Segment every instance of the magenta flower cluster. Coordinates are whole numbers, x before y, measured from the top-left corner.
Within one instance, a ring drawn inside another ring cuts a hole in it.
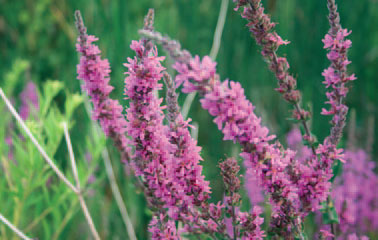
[[[128,155],[127,139],[125,135],[126,129],[126,122],[122,113],[123,108],[118,101],[110,98],[109,95],[113,88],[109,83],[110,80],[109,75],[111,70],[107,59],[101,59],[101,50],[92,43],[99,39],[91,35],[87,35],[85,26],[79,12],[76,12],[76,22],[79,33],[78,42],[76,46],[77,50],[81,55],[80,58],[80,62],[77,67],[78,78],[83,81],[82,87],[88,95],[93,105],[93,119],[99,121],[105,135],[113,139],[115,145],[121,153],[123,161],[125,161],[129,158]]]
[[[247,26],[258,44],[262,47],[262,55],[279,82],[276,90],[292,105],[294,118],[299,121],[304,129],[303,135],[297,130],[290,133],[287,140],[289,148],[283,147],[255,113],[253,104],[247,99],[240,83],[227,80],[222,82],[216,71],[216,63],[208,56],[201,58],[181,49],[180,44],[153,31],[153,13],[149,12],[142,32],[143,38],[139,41],[132,41],[130,47],[137,55],[133,58],[128,58],[125,82],[125,95],[129,103],[125,120],[118,102],[108,97],[112,89],[109,85],[109,62],[100,58],[100,50],[92,43],[98,39],[88,36],[80,18],[78,27],[80,33],[77,48],[81,55],[78,73],[84,83],[83,87],[91,98],[94,107],[93,114],[95,120],[99,120],[105,134],[113,139],[125,160],[129,161],[146,196],[149,206],[154,212],[149,227],[152,239],[181,239],[182,234],[207,234],[215,238],[220,235],[224,239],[263,239],[267,234],[262,230],[263,218],[259,217],[262,212],[258,205],[267,196],[272,207],[271,217],[268,231],[268,235],[288,239],[305,239],[303,232],[303,220],[311,212],[333,204],[330,197],[332,168],[336,163],[345,162],[345,172],[336,182],[332,195],[343,226],[339,227],[343,233],[352,234],[360,229],[349,227],[359,221],[371,221],[372,227],[376,227],[376,198],[357,189],[356,184],[374,187],[377,178],[373,172],[373,165],[367,161],[361,161],[364,157],[361,152],[345,152],[337,146],[342,134],[348,108],[342,103],[348,91],[346,84],[356,78],[347,74],[347,53],[352,41],[344,39],[351,33],[341,28],[336,6],[333,0],[328,0],[329,17],[331,29],[323,41],[332,65],[323,72],[325,87],[331,89],[327,94],[330,110],[323,110],[322,114],[333,115],[331,133],[318,146],[307,122],[312,115],[301,107],[301,94],[296,88],[296,79],[289,72],[289,64],[286,58],[277,56],[277,50],[280,45],[288,44],[274,30],[275,25],[265,13],[260,0],[234,0],[237,4],[236,10],[243,7],[242,17],[248,21]],[[230,140],[241,145],[241,156],[244,160],[246,187],[253,207],[250,212],[241,212],[241,183],[240,166],[235,158],[228,158],[219,164],[225,188],[224,202],[209,203],[211,189],[202,172],[200,148],[190,134],[190,120],[185,120],[181,114],[175,90],[180,86],[183,93],[199,92],[201,106],[214,117],[214,122],[223,134],[223,140]],[[174,82],[161,64],[164,58],[159,56],[153,41],[162,44],[174,61],[173,67],[177,72]],[[166,83],[166,106],[162,106],[163,98],[158,98],[157,93],[163,86],[161,79]],[[321,230],[322,238],[336,237],[333,223],[330,231]],[[358,208],[361,202],[372,207],[369,211]],[[303,140],[310,145],[306,148],[301,144]],[[361,173],[368,168],[369,176]],[[353,239],[355,235],[348,235],[348,239]],[[362,216],[356,216],[357,210]]]
[[[172,41],[162,36],[158,33],[141,33],[161,43],[176,61],[173,66],[179,73],[176,77],[176,82],[183,85],[183,92],[187,93],[197,91],[202,94],[201,105],[215,117],[214,121],[224,134],[224,140],[232,140],[241,144],[243,151],[242,155],[245,160],[250,163],[250,171],[259,178],[261,184],[270,195],[274,207],[273,222],[273,228],[286,229],[286,233],[296,231],[301,219],[309,212],[320,208],[320,202],[325,201],[329,193],[331,185],[329,181],[332,176],[332,164],[337,160],[343,161],[342,149],[336,149],[336,145],[328,141],[332,136],[326,139],[324,143],[313,149],[307,159],[299,162],[294,159],[295,153],[289,149],[285,150],[278,144],[270,144],[269,141],[274,139],[274,136],[269,136],[267,129],[260,124],[260,120],[253,112],[253,106],[245,97],[240,84],[230,81],[220,82],[215,71],[215,63],[208,57],[204,57],[201,62],[199,57],[182,59],[175,56],[184,56],[176,53],[180,52],[179,45],[173,44],[168,47]],[[269,48],[271,57],[267,59],[277,63],[275,53],[277,45],[272,43],[268,46],[276,34],[256,33],[259,42],[265,49],[264,55],[266,58]],[[245,7],[244,14],[250,10],[260,12],[261,19],[249,25],[269,23],[268,18],[263,13],[260,1],[252,1],[252,7]],[[298,106],[298,101],[288,100],[295,103],[297,120],[302,120],[305,127],[309,114]],[[291,79],[287,73],[287,66],[283,72],[272,67],[273,72],[285,74],[284,79]],[[312,139],[308,132],[303,138],[308,141]],[[291,84],[290,87],[284,87],[288,90],[294,89],[295,84]],[[269,41],[261,40],[266,37]],[[277,43],[281,43],[276,36]]]
[[[333,122],[336,122],[338,116],[334,114],[345,110],[346,106],[341,104],[340,103],[339,99],[346,96],[348,89],[345,85],[348,82],[356,79],[353,73],[352,75],[346,75],[346,69],[347,65],[351,63],[346,57],[347,51],[351,46],[351,40],[345,39],[351,32],[345,29],[339,29],[335,35],[331,33],[326,34],[325,38],[323,39],[324,47],[329,50],[327,57],[331,62],[331,66],[325,70],[322,74],[325,79],[324,83],[328,89],[331,87],[331,91],[326,94],[329,101],[327,103],[331,106],[330,110],[323,109],[321,114],[328,115],[334,115]]]
[[[340,228],[343,233],[366,232],[378,229],[378,196],[375,191],[371,191],[378,185],[378,176],[374,173],[375,165],[374,161],[371,161],[369,157],[363,149],[356,150],[347,150],[345,153],[345,158],[346,162],[343,167],[343,174],[335,179],[335,186],[332,191],[332,196],[335,202],[335,206],[340,218]]]
[[[336,210],[339,216],[340,220],[339,228],[342,234],[337,239],[341,240],[346,239],[359,239],[352,233],[359,232],[368,232],[378,228],[378,195],[371,191],[378,183],[378,176],[374,173],[375,165],[364,149],[347,149],[345,152],[345,163],[343,167],[343,171],[341,175],[336,177],[331,194],[334,201]],[[297,150],[296,160],[300,162],[307,160],[311,155],[311,150],[302,144],[300,130],[295,126],[287,135],[287,142],[289,147]],[[368,239],[363,237],[360,239]]]

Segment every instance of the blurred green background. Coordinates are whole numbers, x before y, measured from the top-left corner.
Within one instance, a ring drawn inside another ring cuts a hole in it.
[[[73,13],[77,9],[81,10],[89,34],[99,37],[98,43],[104,57],[109,59],[112,70],[110,83],[116,88],[111,95],[125,104],[122,96],[126,58],[133,56],[129,46],[132,40],[139,38],[137,31],[143,24],[143,18],[149,8],[155,8],[155,29],[179,40],[184,48],[188,49],[192,54],[207,55],[210,51],[221,3],[219,0],[66,0],[0,0],[0,87],[4,87],[5,76],[17,59],[29,61],[29,78],[41,87],[46,80],[53,79],[62,82],[69,93],[80,93],[80,84],[76,77],[76,65],[78,61],[78,55],[75,50],[76,32]],[[291,41],[289,45],[281,47],[279,52],[287,57],[291,66],[291,71],[298,80],[298,88],[303,92],[303,104],[313,109],[312,129],[321,141],[328,134],[330,118],[319,114],[326,99],[321,73],[329,64],[321,41],[328,29],[326,0],[264,0],[266,10],[278,24],[276,28],[282,38]],[[245,26],[246,22],[234,9],[234,4],[230,0],[220,49],[217,58],[217,67],[222,79],[228,78],[242,83],[248,97],[256,107],[256,112],[263,117],[263,121],[284,143],[285,135],[291,127],[288,121],[290,106],[272,89],[276,87],[276,80],[263,60],[255,43]],[[365,147],[366,140],[368,117],[377,119],[378,92],[378,0],[355,1],[351,0],[338,1],[342,27],[352,30],[350,37],[353,43],[349,56],[352,63],[349,68],[358,78],[353,84],[346,101],[348,106],[356,111],[356,119],[359,147]],[[220,159],[234,155],[237,148],[233,147],[231,143],[222,141],[222,137],[208,113],[201,109],[196,98],[188,115],[199,124],[199,144],[203,147],[202,151],[204,170],[214,192],[213,201],[220,200],[223,194],[222,184],[219,180],[219,169],[214,167]],[[102,233],[112,239],[124,239],[125,232],[115,205],[111,201],[111,195],[107,183],[103,183],[98,186],[103,197],[91,200],[93,209],[109,208],[106,210],[94,211]],[[131,183],[124,177],[122,164],[114,160],[118,180],[127,205],[135,222],[137,235],[142,239],[146,238],[145,231],[149,216],[147,212],[141,218],[137,212],[144,207],[143,197],[135,193]],[[91,127],[83,105],[74,114],[75,123],[71,138],[76,151],[85,151],[79,146],[90,133]],[[75,227],[75,221],[71,221],[63,232],[62,240],[76,235],[69,230]],[[14,93],[15,97],[21,91],[26,78],[22,75]],[[63,108],[65,96],[61,94],[56,97],[57,107]],[[66,154],[58,151],[54,157],[64,165]],[[77,211],[78,221],[83,220],[81,213]],[[104,166],[100,160],[98,168],[102,171]],[[112,158],[117,159],[116,152],[112,151]],[[107,218],[101,218],[102,211],[107,214]],[[378,131],[374,130],[376,140]],[[180,96],[181,103],[185,96]],[[377,148],[372,148],[377,155]]]

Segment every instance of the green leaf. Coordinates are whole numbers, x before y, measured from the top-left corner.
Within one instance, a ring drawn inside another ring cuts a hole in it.
[[[73,113],[79,105],[83,103],[84,99],[83,96],[82,96],[78,94],[71,94],[67,92],[66,95],[65,109],[65,113],[68,121],[69,120],[70,120],[72,116]]]
[[[323,224],[339,224],[339,218],[336,210],[334,206],[333,202],[327,203],[327,201],[325,201],[321,203],[321,207],[322,206],[320,210],[322,213]]]
[[[335,207],[330,207],[327,212],[324,212],[322,216],[323,218],[323,222],[326,224],[338,224],[340,223],[338,215],[336,211]]]
[[[30,65],[28,61],[21,59],[17,59],[13,62],[12,69],[5,75],[4,80],[4,86],[1,86],[4,88],[4,92],[9,95],[12,94],[15,87],[18,82],[21,78],[20,77],[21,75],[29,66]]]
[[[333,166],[332,168],[333,172],[333,175],[331,179],[330,178],[330,182],[332,182],[333,183],[336,178],[336,177],[341,175],[343,170],[343,164],[340,160],[336,160],[336,161]]]
[[[63,85],[60,81],[56,81],[48,80],[43,86],[43,92],[44,96],[39,98],[41,99],[41,107],[40,118],[44,118],[46,115],[49,109],[51,102],[56,95],[63,89]]]

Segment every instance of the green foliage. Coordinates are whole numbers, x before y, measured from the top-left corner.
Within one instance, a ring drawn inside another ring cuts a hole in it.
[[[337,213],[334,205],[332,201],[326,201],[321,204],[322,208],[321,209],[322,215],[322,219],[324,224],[339,224],[340,222],[339,217]]]
[[[220,5],[220,0],[164,0],[148,1],[71,0],[63,1],[41,0],[0,0],[0,49],[1,53],[0,86],[8,96],[12,96],[15,106],[19,106],[19,94],[28,79],[38,84],[40,104],[38,119],[28,119],[27,125],[50,156],[69,178],[73,182],[67,150],[63,135],[62,121],[68,122],[80,178],[96,225],[102,235],[108,239],[125,238],[125,228],[106,179],[101,153],[104,148],[108,148],[121,190],[139,239],[147,239],[146,228],[151,216],[146,207],[145,199],[134,187],[132,178],[126,175],[117,152],[102,134],[96,134],[93,124],[84,107],[85,97],[80,94],[80,83],[76,78],[76,66],[78,59],[75,49],[76,34],[73,15],[75,9],[81,10],[89,33],[99,37],[99,47],[112,66],[111,83],[115,88],[111,96],[126,104],[122,97],[125,68],[121,65],[131,54],[129,47],[131,40],[139,38],[137,31],[141,26],[148,8],[153,7],[156,11],[155,28],[179,40],[182,46],[195,54],[206,55],[210,51]],[[18,126],[0,101],[0,109],[3,113],[0,119],[0,204],[2,213],[28,234],[43,239],[79,239],[88,233],[76,196],[55,176],[28,138]],[[313,115],[311,131],[318,137],[320,143],[329,133],[329,118],[319,115],[326,99],[321,73],[328,65],[321,40],[328,29],[326,1],[312,1],[291,0],[282,1],[265,0],[266,10],[278,24],[277,32],[292,43],[280,49],[280,53],[287,56],[292,72],[298,79],[298,88],[302,91],[304,105],[311,103]],[[234,10],[230,0],[217,66],[222,79],[228,78],[241,82],[247,96],[256,107],[256,111],[268,127],[282,142],[292,123],[288,120],[290,106],[273,90],[276,81],[259,54],[260,49],[251,38],[244,21]],[[378,5],[371,1],[358,1],[346,0],[339,3],[342,25],[353,30],[351,37],[353,44],[350,52],[351,70],[358,78],[347,98],[347,105],[357,110],[357,128],[364,126],[369,115],[377,116],[378,62],[378,32],[370,26],[378,20]],[[202,110],[196,98],[188,116],[200,125],[198,141],[203,148],[201,152],[206,179],[211,181],[213,203],[223,198],[223,187],[218,169],[213,166],[226,155],[232,155],[232,143],[222,141],[222,136],[209,115]],[[12,233],[0,223],[0,236],[5,239],[12,239]],[[326,207],[326,219],[335,222],[334,209]],[[339,175],[343,165],[339,161],[333,168],[335,175]],[[14,140],[11,148],[3,139],[9,136]],[[243,191],[243,209],[250,207]],[[266,214],[265,228],[269,221],[270,209],[265,207]],[[97,180],[89,185],[88,180],[93,175]],[[14,162],[7,157],[11,151],[14,155]],[[185,96],[181,95],[179,101],[183,102]],[[88,153],[92,160],[87,162]],[[60,79],[55,82],[47,79]]]

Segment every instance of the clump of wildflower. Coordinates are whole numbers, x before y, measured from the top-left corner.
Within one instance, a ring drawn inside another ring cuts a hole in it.
[[[180,238],[176,229],[175,222],[171,220],[167,219],[167,217],[162,214],[156,216],[155,215],[149,224],[149,231],[151,234],[151,239],[172,240],[178,240],[182,238]]]
[[[87,34],[80,12],[76,10],[75,14],[76,20],[76,26],[79,32],[78,42],[76,46],[77,50],[81,55],[80,58],[80,62],[77,67],[78,79],[83,80],[83,88],[89,96],[93,106],[93,119],[99,121],[105,135],[113,139],[115,145],[121,153],[123,161],[129,161],[127,142],[126,136],[124,135],[125,131],[126,121],[122,113],[123,109],[119,102],[110,98],[109,95],[113,88],[109,85],[110,77],[109,79],[110,67],[107,59],[101,59],[101,52],[97,46],[92,43],[98,40],[98,38]]]
[[[241,197],[239,192],[241,185],[239,177],[239,173],[240,167],[237,162],[235,158],[228,158],[219,164],[219,165],[225,186],[226,192],[225,203],[226,201],[226,206],[225,210],[231,217],[231,231],[229,231],[230,235],[235,238],[239,239],[240,236],[242,240],[243,239],[262,239],[263,236],[265,236],[264,231],[261,230],[260,226],[263,222],[263,218],[259,217],[261,213],[261,209],[259,207],[255,206],[250,213],[241,212],[238,207],[241,202]]]
[[[184,81],[184,86],[190,86],[188,92],[195,91],[199,91],[204,97],[200,100],[201,104],[204,109],[208,110],[211,115],[215,117],[214,121],[217,125],[224,135],[224,140],[231,140],[235,142],[239,142],[243,148],[242,157],[251,164],[250,172],[258,177],[260,183],[268,193],[271,193],[271,201],[274,207],[274,216],[285,216],[289,218],[286,226],[281,226],[285,221],[278,221],[274,224],[279,224],[282,229],[288,228],[293,223],[291,217],[296,215],[296,210],[299,206],[297,201],[296,194],[297,188],[291,184],[289,175],[285,172],[295,153],[289,150],[281,151],[280,145],[272,144],[268,142],[276,137],[269,134],[268,128],[261,126],[261,119],[254,114],[254,108],[244,95],[244,91],[240,84],[232,81],[225,80],[222,84],[215,73],[215,64],[211,62],[210,58],[206,57],[201,62],[196,58],[191,61],[192,64],[185,65],[185,63],[175,63],[174,67],[179,73],[176,77],[180,83]],[[205,66],[190,67],[195,64],[204,64]],[[211,77],[205,80],[204,76]],[[203,73],[204,69],[209,72]]]
[[[340,228],[343,233],[350,232],[366,232],[374,230],[378,228],[378,199],[377,195],[374,191],[370,191],[378,184],[378,178],[374,171],[375,167],[375,163],[371,161],[365,151],[361,149],[353,151],[347,150],[345,153],[345,158],[346,162],[343,166],[343,174],[335,179],[335,186],[332,191],[332,195],[335,202],[335,206],[340,218]]]
[[[190,119],[187,121],[184,120],[180,112],[177,100],[177,96],[174,83],[169,74],[165,73],[164,78],[167,88],[167,95],[166,99],[167,105],[167,116],[169,123],[169,130],[168,137],[171,144],[175,147],[172,153],[175,159],[172,167],[174,176],[174,179],[170,188],[175,198],[174,204],[170,207],[169,212],[171,217],[176,220],[180,219],[186,222],[193,217],[193,214],[200,214],[195,209],[195,207],[206,206],[205,202],[209,199],[209,195],[210,191],[209,182],[205,180],[202,174],[202,166],[198,164],[202,159],[199,153],[201,149],[190,135],[189,128],[190,127],[189,123]],[[198,222],[194,224],[200,225]]]
[[[333,125],[330,136],[327,140],[330,144],[336,145],[341,137],[343,128],[345,124],[345,120],[348,110],[347,106],[343,104],[343,100],[346,96],[348,89],[346,85],[347,83],[356,79],[354,74],[349,75],[347,72],[347,67],[351,62],[348,60],[347,55],[348,50],[351,46],[351,40],[345,39],[351,32],[341,27],[340,22],[339,15],[337,11],[337,7],[334,0],[328,0],[330,29],[323,40],[324,48],[328,50],[327,58],[330,60],[331,64],[322,74],[325,78],[324,85],[332,90],[326,93],[330,107],[330,110],[323,109],[321,114],[328,115],[333,115],[332,124]]]
[[[300,232],[301,219],[311,211],[319,208],[320,202],[325,201],[329,193],[330,185],[329,181],[332,176],[332,165],[335,160],[343,160],[342,150],[338,149],[327,140],[316,148],[312,145],[312,156],[304,163],[295,161],[295,153],[290,150],[283,150],[280,144],[271,144],[270,142],[275,136],[269,136],[267,128],[260,125],[261,120],[253,113],[253,106],[245,97],[240,84],[226,81],[221,83],[218,76],[214,71],[215,63],[211,63],[206,57],[200,62],[199,58],[180,60],[179,55],[180,49],[175,48],[175,54],[170,54],[175,61],[174,68],[179,72],[175,79],[184,86],[186,92],[198,91],[203,96],[201,100],[202,107],[208,110],[211,115],[215,116],[214,122],[224,134],[224,140],[232,140],[241,144],[243,151],[241,155],[246,161],[251,163],[251,167],[248,171],[257,176],[260,183],[270,195],[270,200],[273,206],[273,215],[271,223],[271,231],[279,231],[275,234],[291,236]],[[173,41],[166,37],[162,37],[161,33],[141,31],[142,35],[159,43],[168,44]],[[300,110],[293,113],[298,116],[298,120],[305,120],[309,115]],[[314,139],[306,133],[305,139],[309,141]],[[204,75],[210,78],[205,80]],[[207,73],[202,72],[207,69]]]
[[[280,144],[272,144],[269,142],[276,137],[269,134],[268,128],[261,126],[261,119],[254,114],[254,106],[246,99],[243,89],[239,83],[226,81],[221,83],[218,76],[215,72],[215,64],[206,56],[201,62],[198,57],[191,60],[180,61],[180,58],[174,58],[181,54],[171,55],[175,61],[174,67],[179,73],[175,78],[186,87],[187,92],[199,91],[202,95],[201,104],[211,115],[215,116],[214,122],[218,125],[218,128],[224,133],[224,140],[232,140],[240,143],[243,149],[242,157],[247,161],[251,163],[251,167],[248,171],[257,176],[259,183],[270,195],[270,199],[273,206],[273,213],[274,217],[285,219],[275,221],[275,227],[281,229],[283,234],[289,235],[298,231],[293,225],[299,224],[293,221],[298,215],[299,203],[297,195],[298,188],[291,183],[291,176],[287,174],[286,170],[292,164],[294,156],[294,152],[287,150],[282,150]],[[144,36],[153,40],[159,43],[168,43],[173,41],[168,38],[162,37],[161,33],[141,31],[139,32]],[[210,79],[204,79],[204,75],[210,77]],[[203,63],[206,66],[196,66]],[[205,70],[209,71],[206,73],[202,72]],[[177,53],[181,49],[176,49]],[[191,65],[195,66],[192,70]]]
[[[154,239],[162,239],[159,234],[175,234],[171,231],[167,232],[163,229],[157,228],[155,222],[158,221],[158,225],[169,224],[169,221],[165,221],[165,208],[169,207],[174,199],[169,187],[174,181],[173,168],[174,164],[172,156],[173,146],[169,141],[167,135],[169,130],[163,123],[164,116],[161,105],[162,99],[158,99],[154,93],[154,91],[161,89],[162,85],[159,81],[162,77],[162,72],[165,68],[160,65],[164,57],[158,57],[156,48],[147,47],[147,42],[141,41],[132,41],[130,48],[135,51],[137,56],[133,58],[128,58],[128,63],[124,64],[128,69],[125,80],[125,94],[130,104],[127,110],[127,123],[126,127],[127,133],[131,138],[130,145],[136,147],[132,158],[136,161],[132,163],[134,167],[136,175],[143,179],[145,186],[145,193],[150,206],[157,211],[153,220],[150,226],[150,230]]]
[[[234,0],[237,4],[235,11],[243,7],[242,17],[248,21],[247,25],[258,45],[262,46],[262,55],[268,64],[270,69],[275,75],[278,81],[279,86],[276,90],[281,94],[286,101],[290,102],[294,106],[293,115],[294,118],[302,122],[306,130],[304,137],[308,139],[310,143],[314,142],[309,131],[306,121],[310,118],[311,113],[301,108],[299,103],[301,99],[300,91],[296,90],[297,81],[294,76],[289,73],[289,63],[285,57],[280,57],[277,55],[277,51],[280,45],[285,45],[290,42],[284,40],[274,31],[275,23],[273,23],[268,15],[264,13],[264,8],[262,5],[261,0]]]
[[[137,55],[134,59],[128,58],[128,63],[124,64],[128,69],[127,76],[125,80],[125,94],[130,101],[130,105],[127,111],[127,120],[126,129],[127,133],[131,138],[130,145],[135,146],[135,151],[132,158],[135,159],[134,167],[138,176],[143,176],[148,184],[149,189],[155,193],[157,199],[162,199],[168,196],[165,188],[166,184],[170,179],[163,177],[166,172],[167,162],[172,160],[169,152],[172,147],[166,136],[168,129],[163,123],[163,114],[161,105],[162,99],[157,99],[153,92],[154,91],[162,88],[162,84],[158,83],[162,76],[161,70],[164,70],[160,63],[165,57],[157,57],[157,49],[146,49],[141,41],[132,41],[130,48],[135,51]]]

